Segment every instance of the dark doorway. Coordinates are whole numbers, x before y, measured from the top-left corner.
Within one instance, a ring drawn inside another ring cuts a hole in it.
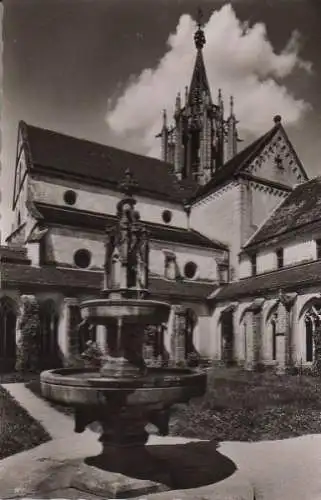
[[[16,306],[12,299],[8,297],[2,297],[0,300],[0,370],[4,372],[13,370],[15,366],[16,356],[16,325],[17,317]]]
[[[234,329],[233,316],[234,318],[233,310],[228,310],[222,312],[221,319],[221,325],[222,347],[222,359],[225,364],[229,365],[233,363],[234,359]]]

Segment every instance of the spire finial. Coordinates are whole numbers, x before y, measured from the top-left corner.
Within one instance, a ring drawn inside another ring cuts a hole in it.
[[[194,38],[195,45],[197,49],[198,50],[202,50],[206,42],[205,35],[203,29],[203,21],[202,23],[203,17],[203,13],[201,8],[199,6],[197,13],[197,18],[196,20],[198,29],[195,33]]]
[[[165,108],[163,111],[163,127],[166,128],[167,126],[167,112]]]
[[[232,96],[230,96],[230,116],[233,116],[234,112],[234,97]]]
[[[197,10],[197,18],[196,18],[198,29],[202,29],[203,25],[202,21],[203,19],[203,12],[200,6],[199,6]]]

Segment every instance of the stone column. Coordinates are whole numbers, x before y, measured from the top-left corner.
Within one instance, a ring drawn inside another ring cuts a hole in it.
[[[173,358],[175,363],[180,363],[185,361],[185,336],[186,332],[185,331],[186,323],[185,312],[185,308],[181,306],[178,306],[175,311],[174,324],[174,331],[173,340],[174,354]]]
[[[79,334],[77,328],[81,320],[81,315],[80,315],[78,299],[66,297],[63,302],[62,313],[59,323],[59,334],[60,346],[62,350],[65,365],[75,362],[73,361],[80,355],[79,348]]]
[[[261,324],[262,319],[261,316],[261,312],[264,299],[257,299],[248,309],[246,313],[248,315],[247,328],[247,333],[246,337],[247,341],[247,358],[245,362],[245,368],[249,370],[257,369],[261,359],[261,343],[262,339]]]
[[[107,328],[103,325],[97,325],[96,328],[96,340],[98,347],[103,351],[101,352],[106,353],[107,349]]]
[[[292,334],[291,313],[291,309],[296,298],[297,294],[284,294],[280,291],[279,296],[279,302],[277,316],[277,329],[276,333],[277,335],[276,339],[277,345],[277,371],[281,373],[292,366]]]

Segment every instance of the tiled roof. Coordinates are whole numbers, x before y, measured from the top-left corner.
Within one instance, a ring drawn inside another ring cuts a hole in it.
[[[112,189],[117,189],[119,182],[123,179],[126,169],[130,168],[139,186],[139,192],[162,199],[166,199],[175,202],[181,203],[195,192],[197,184],[191,180],[186,180],[180,183],[172,172],[173,167],[169,164],[156,159],[136,154],[110,146],[104,145],[33,126],[19,122],[28,145],[30,156],[30,169],[61,177],[71,177],[90,182],[105,185]]]
[[[271,216],[259,230],[255,233],[244,249],[250,248],[264,241],[271,241],[276,242],[278,237],[288,232],[292,232],[294,237],[296,232],[308,224],[311,224],[321,220],[321,177],[318,177],[297,186],[278,208],[273,212]]]
[[[281,123],[277,121],[274,126],[267,132],[241,151],[234,157],[226,163],[219,169],[215,172],[211,180],[205,185],[198,189],[191,199],[194,202],[214,192],[217,188],[240,174],[244,172],[244,170],[256,157],[260,155],[265,146],[270,142],[278,131],[281,130],[287,140],[292,151],[295,157],[306,177],[307,178],[302,165],[293,148]],[[283,187],[287,190],[287,185]]]
[[[69,225],[74,227],[94,229],[95,230],[104,231],[107,226],[113,226],[117,220],[115,216],[78,210],[70,207],[63,207],[35,202],[34,204],[37,211],[42,217],[44,223]],[[151,239],[184,244],[196,246],[224,250],[228,250],[225,244],[210,239],[193,230],[189,230],[182,228],[148,222],[144,222],[145,227],[149,231]]]
[[[102,285],[103,275],[101,271],[89,271],[67,268],[59,268],[52,266],[35,267],[26,265],[2,264],[0,267],[0,280],[1,288],[19,287],[27,288],[31,290],[35,287],[47,287],[58,288],[61,290],[71,289],[77,291],[98,292]],[[214,290],[216,284],[203,282],[183,281],[173,281],[151,276],[149,286],[151,294],[165,296],[176,296],[185,297],[191,299],[205,300],[208,295]]]
[[[302,287],[316,284],[321,282],[321,261],[316,261],[304,264],[286,268],[272,272],[248,278],[242,279],[236,282],[233,282],[222,287],[220,291],[215,295],[214,300],[217,301],[234,300],[240,297],[251,297],[281,289],[285,290],[300,291]]]

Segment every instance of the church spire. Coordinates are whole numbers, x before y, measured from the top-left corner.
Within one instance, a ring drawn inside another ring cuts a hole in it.
[[[202,19],[203,15],[201,9],[199,9],[197,19],[197,30],[194,35],[194,41],[197,51],[195,63],[191,81],[189,93],[189,97],[188,101],[191,106],[199,104],[202,100],[202,95],[207,94],[209,97],[210,102],[211,100],[211,96],[204,62],[203,55],[203,48],[206,43],[206,40],[203,28]]]

